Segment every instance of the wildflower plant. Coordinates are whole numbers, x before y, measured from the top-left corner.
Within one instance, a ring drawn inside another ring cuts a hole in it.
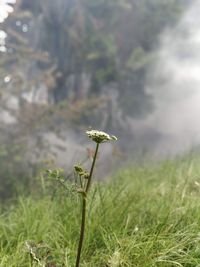
[[[78,245],[77,251],[76,262],[75,267],[79,267],[80,264],[81,254],[84,239],[86,219],[87,203],[87,199],[91,185],[94,169],[97,158],[99,147],[101,144],[110,141],[115,141],[118,139],[114,136],[101,131],[95,130],[89,130],[91,131],[86,131],[86,133],[90,139],[96,143],[96,146],[94,154],[92,156],[92,163],[90,169],[90,171],[88,171],[80,164],[75,165],[74,168],[75,174],[76,172],[77,181],[75,181],[76,187],[76,191],[81,197],[82,202],[81,221],[80,235]],[[63,187],[65,191],[69,191],[69,186],[70,185],[66,184],[66,180],[62,174],[62,172],[59,168],[54,170],[47,170],[46,172],[48,177],[58,182]],[[74,186],[72,192],[70,193],[75,193]]]
[[[96,147],[92,162],[92,164],[89,172],[79,165],[74,165],[74,169],[79,178],[80,183],[80,187],[77,191],[82,197],[82,213],[80,235],[77,252],[76,263],[75,267],[79,267],[81,257],[81,253],[84,239],[85,229],[86,218],[87,202],[87,198],[91,184],[94,169],[100,144],[110,141],[115,141],[118,139],[114,136],[111,136],[108,134],[104,132],[96,130],[91,130],[86,132],[86,133],[90,139],[96,143]]]

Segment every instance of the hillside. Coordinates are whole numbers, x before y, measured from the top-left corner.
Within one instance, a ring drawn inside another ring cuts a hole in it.
[[[82,267],[114,267],[121,266],[144,267],[157,266],[167,267],[178,266],[191,267],[200,266],[200,173],[199,156],[185,159],[178,159],[174,161],[166,161],[158,165],[141,167],[136,166],[119,172],[106,183],[96,183],[90,195],[89,206],[89,220],[87,224],[86,237],[82,257]],[[77,196],[60,191],[53,195],[51,191],[43,188],[43,194],[39,197],[34,196],[27,198],[20,198],[17,204],[4,211],[0,218],[0,267],[17,267],[40,266],[46,262],[44,266],[74,266],[79,229],[80,210]],[[40,259],[40,263],[35,262],[31,263],[31,258],[27,250],[28,245],[34,251],[36,258]]]

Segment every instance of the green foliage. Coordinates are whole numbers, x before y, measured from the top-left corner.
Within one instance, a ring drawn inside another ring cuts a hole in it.
[[[155,57],[153,53],[148,53],[144,51],[141,47],[137,47],[139,48],[134,49],[130,57],[130,58],[127,63],[127,67],[131,69],[132,71],[136,71],[145,68],[148,64],[152,63],[152,62]]]
[[[83,266],[88,267],[116,266],[123,267],[132,266],[139,267],[160,266],[164,267],[185,266],[195,267],[200,264],[199,253],[199,229],[200,225],[199,214],[200,173],[199,156],[190,158],[164,162],[156,166],[132,167],[117,174],[107,183],[96,183],[88,200],[88,205],[92,207],[88,212],[89,220],[86,227],[90,229],[89,235],[86,236],[83,254]],[[77,242],[79,219],[79,212],[77,206],[80,199],[63,196],[58,191],[53,201],[47,196],[41,199],[23,198],[19,199],[17,206],[13,207],[0,217],[0,265],[7,267],[14,267],[19,266],[28,267],[30,263],[30,258],[25,245],[26,240],[33,243],[38,249],[42,247],[40,257],[44,260],[48,254],[48,260],[54,266],[74,266],[75,250]]]
[[[9,146],[5,143],[0,146],[0,199],[1,201],[5,201],[9,199],[14,197],[14,198],[26,188],[26,191],[28,191],[30,181],[28,172],[27,171],[25,175],[25,169],[27,169],[26,163],[23,158],[24,153],[23,146],[18,145],[13,143],[13,146]]]
[[[111,0],[107,1],[101,0],[87,0],[81,1],[59,0],[59,4],[52,0],[44,1],[34,1],[33,5],[30,0],[22,0],[11,17],[4,23],[4,29],[8,34],[6,45],[11,48],[10,52],[3,55],[2,62],[8,72],[19,79],[23,88],[25,83],[27,88],[43,83],[47,86],[49,97],[53,102],[57,103],[69,98],[72,90],[74,99],[79,99],[86,95],[101,93],[103,87],[113,81],[119,84],[119,91],[122,97],[126,98],[130,89],[126,84],[131,83],[134,90],[133,97],[146,100],[143,83],[147,64],[152,60],[155,48],[155,44],[158,40],[160,32],[167,27],[175,25],[190,1],[172,0],[168,1],[158,0]],[[83,74],[87,74],[90,83],[87,93],[83,85]],[[19,22],[28,25],[28,34],[24,33],[15,23]],[[132,75],[136,75],[137,82],[135,85],[130,78]],[[25,65],[29,65],[30,71],[22,71]],[[143,73],[133,73],[140,68]],[[69,86],[68,82],[72,77],[73,83]]]

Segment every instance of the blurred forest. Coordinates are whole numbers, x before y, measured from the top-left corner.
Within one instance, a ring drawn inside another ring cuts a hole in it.
[[[22,185],[33,187],[34,181],[28,178],[37,174],[37,167],[49,160],[49,147],[53,142],[58,147],[55,153],[61,153],[64,138],[67,134],[72,136],[71,143],[78,138],[79,132],[90,127],[110,131],[119,136],[128,132],[128,119],[144,117],[153,109],[151,99],[146,91],[145,84],[145,78],[148,67],[156,57],[157,43],[161,32],[168,27],[172,28],[177,22],[191,0],[42,0],[17,0],[14,6],[14,11],[0,26],[0,134],[0,197],[5,198],[15,194],[16,190],[14,181],[20,180]],[[68,153],[69,158],[72,153]]]

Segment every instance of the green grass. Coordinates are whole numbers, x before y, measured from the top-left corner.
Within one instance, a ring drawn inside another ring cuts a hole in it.
[[[89,219],[86,230],[86,235],[82,258],[82,267],[116,267],[120,266],[139,267],[148,267],[155,266],[170,267],[174,266],[195,267],[200,266],[200,157],[194,157],[190,159],[167,161],[156,166],[144,167],[132,167],[117,174],[107,182],[96,184],[91,191],[89,205],[93,200],[92,208],[88,215]],[[18,204],[0,216],[0,267],[25,267],[31,266],[31,261],[25,247],[25,241],[31,240],[38,244],[42,242],[49,248],[49,252],[43,252],[46,248],[38,249],[39,253],[44,255],[50,261],[56,263],[48,266],[74,266],[80,223],[80,206],[77,197],[65,195],[60,191],[53,200],[46,194],[41,198],[32,197],[19,199]],[[33,266],[41,266],[34,262]]]

